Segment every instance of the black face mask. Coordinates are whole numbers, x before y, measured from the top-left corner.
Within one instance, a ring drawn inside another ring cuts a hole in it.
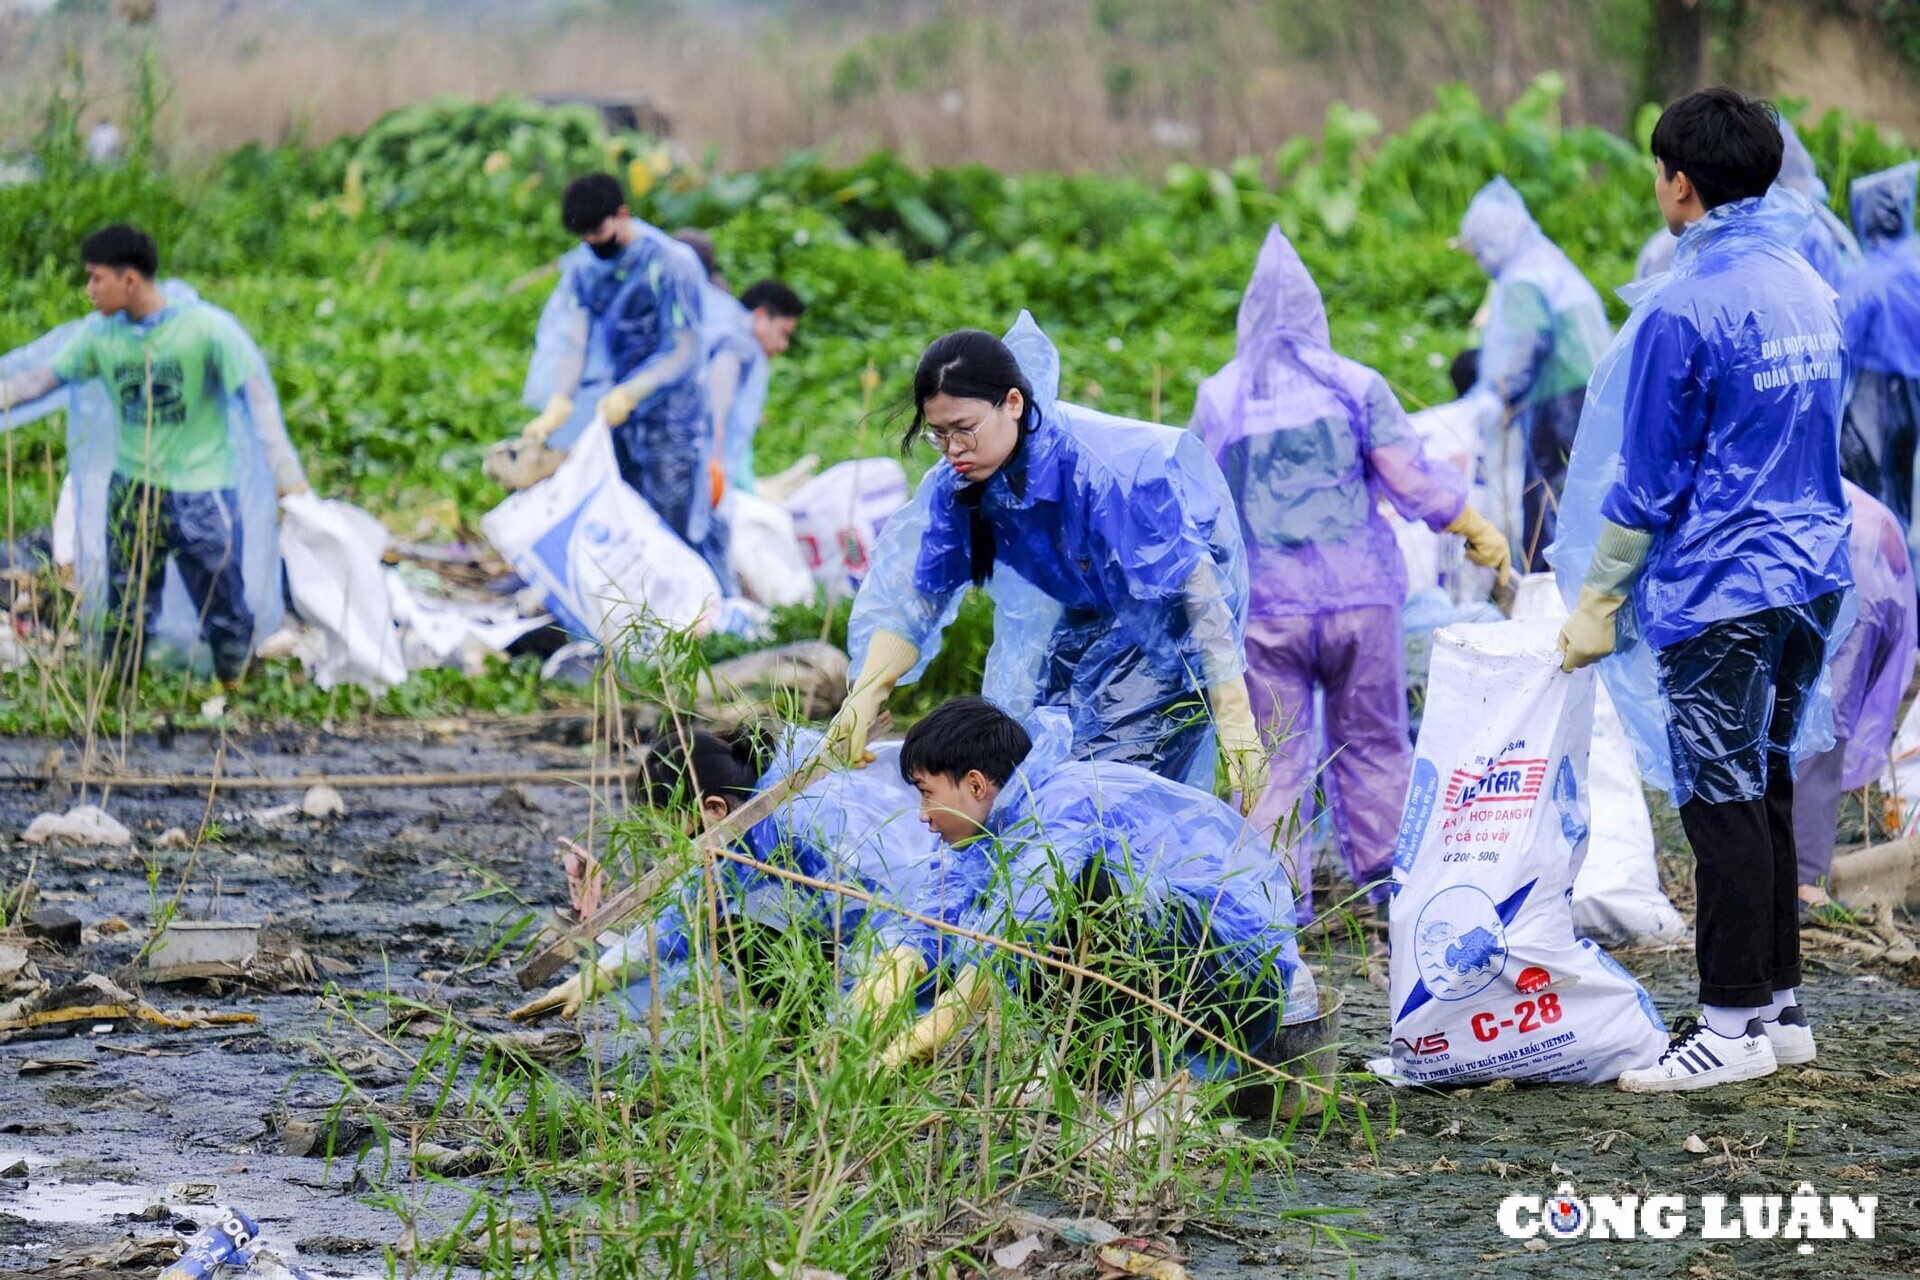
[[[598,259],[605,260],[610,260],[618,256],[621,252],[623,247],[619,242],[617,236],[610,236],[604,241],[597,243],[588,243],[587,246]]]

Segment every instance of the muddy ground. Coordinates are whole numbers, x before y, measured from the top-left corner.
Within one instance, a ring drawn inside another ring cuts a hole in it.
[[[42,905],[65,906],[89,924],[89,941],[73,952],[34,950],[43,974],[56,981],[126,965],[193,855],[181,916],[271,921],[275,943],[298,943],[319,974],[284,994],[195,985],[145,988],[151,1005],[251,1014],[258,1022],[172,1032],[125,1020],[0,1035],[0,1171],[24,1159],[27,1177],[0,1178],[0,1272],[67,1267],[117,1240],[185,1229],[197,1211],[186,1205],[155,1221],[130,1220],[174,1182],[205,1180],[258,1219],[265,1239],[323,1276],[379,1275],[404,1225],[389,1197],[407,1203],[423,1238],[454,1225],[465,1203],[458,1189],[412,1180],[373,1156],[357,1161],[287,1153],[342,1094],[327,1061],[351,1061],[355,1086],[375,1101],[399,1097],[403,1065],[350,1055],[373,1044],[344,1014],[382,1018],[360,995],[390,993],[449,1004],[486,1026],[519,997],[505,961],[486,952],[504,920],[566,899],[554,842],[586,828],[595,800],[583,787],[444,786],[347,791],[345,818],[265,831],[237,811],[298,799],[298,793],[234,792],[214,804],[222,838],[192,854],[152,847],[166,827],[197,828],[207,800],[187,791],[126,791],[110,807],[140,838],[133,851],[38,850],[16,840],[32,817],[80,797],[0,782],[0,892],[17,891],[31,865]],[[1320,1242],[1304,1225],[1263,1233],[1232,1219],[1192,1221],[1180,1239],[1194,1275],[1504,1276],[1552,1272],[1563,1277],[1912,1276],[1920,1272],[1920,969],[1814,935],[1804,996],[1823,1046],[1817,1065],[1709,1093],[1636,1100],[1607,1089],[1484,1089],[1448,1094],[1358,1086],[1378,1117],[1395,1108],[1393,1132],[1375,1159],[1347,1128],[1297,1143],[1293,1176],[1260,1182],[1263,1209],[1345,1207],[1346,1247]],[[1820,1242],[1810,1255],[1786,1241],[1568,1241],[1531,1251],[1499,1235],[1494,1212],[1508,1193],[1549,1194],[1565,1179],[1584,1193],[1785,1194],[1805,1180],[1820,1191],[1879,1196],[1875,1241]],[[353,739],[310,733],[261,734],[227,742],[229,772],[470,773],[588,764],[586,751],[552,723],[536,731],[389,732]],[[1386,1029],[1383,961],[1348,939],[1320,951],[1323,981],[1343,991],[1349,1066],[1380,1052]],[[1668,1015],[1692,1011],[1691,954],[1622,954]],[[215,739],[182,731],[168,743],[134,742],[124,766],[143,772],[205,772]],[[0,776],[44,771],[49,743],[15,739],[0,744]],[[83,1068],[21,1071],[25,1062],[85,1061]],[[101,936],[99,925],[118,919],[132,927]]]

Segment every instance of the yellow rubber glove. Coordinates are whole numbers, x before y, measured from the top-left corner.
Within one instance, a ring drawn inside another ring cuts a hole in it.
[[[1466,539],[1466,556],[1474,565],[1496,571],[1496,587],[1505,587],[1511,570],[1511,553],[1507,539],[1494,525],[1470,505],[1463,507],[1459,515],[1444,530]]]
[[[874,633],[869,643],[865,662],[842,707],[829,727],[826,745],[829,752],[841,762],[860,767],[876,758],[867,749],[867,741],[894,687],[919,661],[919,651],[913,643],[894,633],[882,630]]]
[[[1255,722],[1244,677],[1236,677],[1212,686],[1208,691],[1216,736],[1231,788],[1240,793],[1240,810],[1243,816],[1249,815],[1264,793],[1269,777],[1269,755]]]
[[[508,1013],[509,1019],[517,1022],[534,1020],[556,1011],[564,1018],[571,1019],[576,1017],[585,1003],[610,985],[609,978],[597,965],[588,965],[568,979]]]
[[[977,1013],[985,1006],[992,993],[992,982],[979,967],[970,967],[958,973],[952,986],[938,997],[929,1011],[918,1020],[911,1029],[890,1043],[876,1061],[880,1068],[896,1068],[907,1062],[928,1058],[950,1040]]]
[[[624,385],[616,386],[602,397],[597,406],[599,414],[610,427],[616,427],[626,422],[639,402],[639,395]]]
[[[873,1017],[882,1016],[926,977],[927,969],[924,959],[916,948],[901,946],[892,949],[880,956],[863,972],[850,994],[850,1001],[855,1011]]]
[[[537,444],[542,444],[557,430],[567,422],[573,412],[573,403],[568,396],[556,394],[550,398],[540,414],[523,428],[522,439]]]
[[[1583,586],[1574,609],[1558,634],[1557,647],[1562,656],[1562,671],[1573,672],[1612,654],[1616,646],[1616,615],[1626,600],[1626,596],[1605,593],[1593,587]]]

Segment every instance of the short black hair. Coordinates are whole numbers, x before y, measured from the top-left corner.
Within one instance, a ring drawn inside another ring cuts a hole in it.
[[[1478,381],[1479,360],[1480,354],[1478,348],[1467,348],[1458,353],[1450,364],[1449,377],[1457,397],[1464,397]]]
[[[127,224],[113,224],[96,231],[82,242],[80,253],[83,265],[133,270],[150,280],[157,274],[159,265],[158,249],[154,240],[145,232]]]
[[[1004,785],[1033,748],[1031,738],[1018,721],[985,697],[957,697],[934,709],[908,732],[900,750],[901,777],[911,785],[918,777],[941,777],[957,780],[976,769],[997,787]]]
[[[806,311],[806,303],[792,288],[777,279],[762,279],[749,286],[740,296],[740,302],[748,311],[765,310],[776,317],[799,319]]]
[[[681,727],[659,733],[646,744],[633,790],[642,805],[661,811],[692,809],[707,796],[719,796],[742,804],[753,795],[772,754],[772,744],[750,723],[723,735],[705,729]]]
[[[1702,90],[1678,99],[1664,111],[1653,131],[1650,150],[1669,178],[1681,172],[1687,175],[1708,210],[1736,200],[1764,195],[1778,177],[1784,157],[1784,144],[1777,111],[1769,104],[1723,86]]]
[[[573,235],[584,236],[597,228],[627,203],[624,191],[616,177],[605,173],[594,173],[575,178],[566,187],[562,197],[561,217],[564,228]]]

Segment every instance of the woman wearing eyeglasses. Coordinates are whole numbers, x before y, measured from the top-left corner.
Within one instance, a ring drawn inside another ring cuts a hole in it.
[[[941,453],[908,507],[888,519],[853,607],[849,639],[857,678],[828,738],[840,758],[864,764],[868,736],[895,684],[915,679],[935,653],[968,585],[983,586],[995,602],[995,630],[982,691],[1020,719],[1040,705],[1063,707],[1071,718],[1075,755],[1136,763],[1164,776],[1211,790],[1216,749],[1245,810],[1264,790],[1266,767],[1244,680],[1248,576],[1239,523],[1224,477],[1199,441],[1186,432],[1119,418],[1057,401],[1059,354],[1024,311],[1004,342],[980,330],[960,330],[939,339],[923,354],[914,380],[915,415],[905,444],[918,436]]]

